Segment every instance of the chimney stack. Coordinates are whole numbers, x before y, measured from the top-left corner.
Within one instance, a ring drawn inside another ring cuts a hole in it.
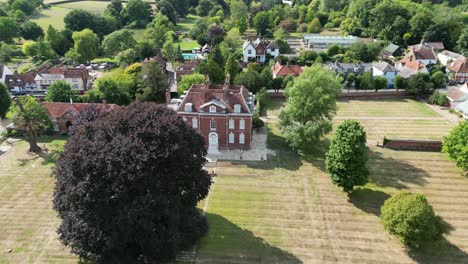
[[[223,86],[223,99],[226,103],[227,99],[227,95],[229,91],[230,85],[230,76],[228,73],[226,76],[225,82]]]

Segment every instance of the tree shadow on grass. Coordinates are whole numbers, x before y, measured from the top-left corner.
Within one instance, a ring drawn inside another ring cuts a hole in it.
[[[250,231],[242,228],[220,215],[211,213],[206,214],[209,225],[209,231],[207,235],[200,240],[197,258],[202,262],[218,263],[216,262],[229,263],[286,263],[290,264],[303,263],[296,256],[275,246],[271,245],[261,238],[256,236]]]
[[[364,212],[371,213],[377,216],[380,216],[380,209],[383,204],[390,196],[390,195],[384,192],[363,187],[358,187],[353,190],[348,196],[348,201],[352,203],[356,207],[364,211]]]
[[[369,149],[369,160],[368,165],[370,172],[370,181],[380,187],[392,187],[398,189],[404,189],[408,188],[408,184],[423,186],[427,184],[426,178],[430,176],[426,171],[416,167],[413,165],[402,160],[395,159],[391,157],[386,157],[381,153]]]
[[[423,244],[420,248],[416,249],[409,249],[407,253],[414,260],[418,263],[424,264],[441,263],[468,263],[468,253],[464,251],[455,245],[454,245],[444,237],[438,241],[430,242]]]

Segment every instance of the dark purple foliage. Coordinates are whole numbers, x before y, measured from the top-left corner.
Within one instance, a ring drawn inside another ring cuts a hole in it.
[[[69,134],[71,135],[75,134],[79,125],[86,123],[91,122],[97,119],[101,112],[101,110],[98,106],[94,104],[91,104],[88,106],[83,110],[78,113],[80,114],[75,115],[74,119],[72,122],[72,126],[69,127]]]
[[[205,219],[196,208],[196,204],[207,196],[211,183],[211,177],[203,168],[206,153],[203,137],[192,129],[173,111],[163,106],[152,103],[136,103],[127,107],[104,113],[95,121],[80,125],[74,135],[70,137],[57,163],[56,170],[56,183],[53,204],[62,221],[58,231],[61,241],[72,248],[73,252],[84,258],[105,263],[160,263],[173,259],[178,251],[194,244],[197,239],[207,232],[207,224]]]

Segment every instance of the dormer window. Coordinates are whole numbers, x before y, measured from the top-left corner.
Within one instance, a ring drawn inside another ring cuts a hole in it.
[[[216,113],[216,107],[214,106],[210,106],[209,110],[211,114],[212,113]]]
[[[241,105],[239,104],[235,104],[234,107],[234,112],[236,113],[240,113],[241,111]]]
[[[358,68],[354,68],[354,72],[358,72]]]

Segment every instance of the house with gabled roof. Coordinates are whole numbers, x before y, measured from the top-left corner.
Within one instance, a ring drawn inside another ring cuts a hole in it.
[[[38,88],[35,80],[36,74],[35,72],[31,71],[26,73],[20,74],[16,72],[12,74],[9,74],[5,75],[5,85],[9,88],[10,92],[21,92],[28,93],[37,92]]]
[[[444,66],[445,66],[448,64],[457,60],[463,60],[467,58],[461,54],[447,50],[445,50],[443,51],[438,53],[437,56],[438,59],[440,63]]]
[[[429,50],[434,52],[434,53],[442,51],[445,49],[443,42],[425,42],[423,38],[420,43],[415,45],[411,45],[407,48],[411,51],[416,51]]]
[[[396,62],[395,67],[398,71],[401,76],[405,78],[407,78],[418,73],[428,73],[427,66],[419,62],[415,61],[410,57],[405,57],[399,61]]]
[[[120,106],[113,104],[101,103],[103,104],[78,103],[69,102],[71,103],[56,102],[43,102],[42,104],[47,110],[47,112],[54,126],[54,131],[61,134],[67,134],[72,123],[76,115],[88,108],[89,106],[94,105],[102,112],[106,112],[115,109],[120,108]]]
[[[389,87],[393,87],[394,83],[394,79],[399,73],[397,69],[392,65],[384,61],[379,61],[381,62],[372,63],[373,71],[373,77],[381,76],[386,78],[387,79],[387,83]]]
[[[13,73],[6,65],[0,64],[0,82],[6,83],[5,82],[6,78],[6,75],[12,75]]]
[[[70,84],[73,89],[77,91],[84,91],[88,89],[89,85],[89,73],[87,69],[83,68],[74,68],[58,67],[54,67],[56,68],[45,69],[38,72],[35,79],[37,86],[40,91],[47,91],[48,87],[57,81],[65,81]]]
[[[465,59],[459,59],[451,62],[446,65],[446,70],[448,79],[459,83],[464,83],[468,81],[468,58],[463,58]]]
[[[274,41],[264,40],[258,38],[253,42],[248,38],[243,44],[243,62],[248,63],[246,62],[255,61],[261,63],[265,63],[267,54],[276,59],[279,55],[279,48]]]
[[[223,85],[215,85],[211,84],[208,76],[203,84],[194,84],[182,95],[180,99],[172,99],[167,105],[177,112],[187,123],[190,126],[204,137],[208,153],[214,154],[218,154],[220,150],[249,150],[252,138],[252,118],[254,110],[254,96],[244,86],[238,85],[231,85],[228,77]]]
[[[392,59],[396,57],[400,56],[404,53],[403,52],[399,46],[392,43],[391,43],[381,52],[380,57],[383,59]]]
[[[288,65],[282,65],[278,62],[277,62],[271,67],[273,78],[280,77],[294,76],[295,77],[299,76],[303,71],[303,67],[296,65],[292,65],[286,64]]]

